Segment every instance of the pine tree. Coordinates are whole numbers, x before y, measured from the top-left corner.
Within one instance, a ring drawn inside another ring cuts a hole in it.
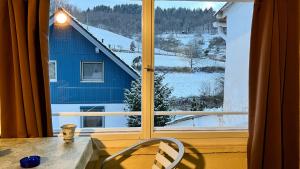
[[[130,90],[126,89],[124,94],[125,98],[125,103],[128,111],[141,111],[141,79],[137,79],[136,81],[132,81]],[[141,116],[128,116],[127,121],[128,126],[131,127],[140,127],[141,125]]]
[[[198,109],[197,104],[197,102],[194,96],[192,99],[191,106],[190,112],[191,111],[197,111]]]
[[[155,74],[154,86],[155,90],[154,97],[154,110],[157,111],[169,111],[169,99],[171,95],[172,89],[171,89],[165,84],[163,84],[164,76],[164,75]],[[141,80],[139,79],[135,81],[134,80],[131,84],[131,88],[130,89],[126,89],[124,94],[125,96],[125,103],[128,111],[141,111]],[[171,121],[171,116],[167,115],[163,115],[165,116],[155,116],[155,120],[154,125],[157,126],[165,126],[167,122]],[[128,116],[127,121],[128,126],[131,127],[140,127],[141,125],[141,117],[139,116]]]
[[[206,104],[205,101],[200,98],[193,97],[191,101],[191,106],[190,111],[202,111],[206,108]]]

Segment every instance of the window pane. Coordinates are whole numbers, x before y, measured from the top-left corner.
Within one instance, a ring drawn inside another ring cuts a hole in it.
[[[141,95],[141,77],[140,79],[142,49],[141,48],[141,21],[142,1],[115,0],[103,0],[90,3],[84,0],[69,0],[63,1],[51,0],[49,36],[49,54],[50,60],[55,60],[58,64],[56,68],[58,73],[57,79],[55,83],[50,83],[51,101],[51,105],[53,116],[53,128],[58,130],[61,125],[68,123],[75,123],[78,127],[83,127],[87,130],[92,127],[98,127],[100,132],[107,128],[117,128],[140,127]],[[83,107],[104,107],[100,110],[93,110],[96,115],[83,117],[84,112]],[[107,116],[98,117],[97,112],[102,116],[101,111],[105,112]],[[66,113],[76,114],[73,116],[61,116]],[[126,113],[123,115],[110,115],[114,113]],[[141,128],[132,128],[132,130],[138,130]]]
[[[104,118],[100,116],[86,116],[88,117],[83,117],[83,123],[81,127],[83,128],[88,127],[104,127],[104,123],[103,122]]]
[[[82,80],[90,80],[103,81],[103,63],[84,63],[83,61],[82,66]]]
[[[56,63],[52,61],[50,61],[49,64],[49,76],[50,80],[55,79],[56,79]]]
[[[81,126],[82,128],[87,127],[104,127],[104,121],[105,117],[101,116],[83,116],[82,119],[82,126]],[[82,113],[83,112],[104,112],[104,107],[96,106],[92,107],[80,107]]]
[[[222,2],[170,1],[155,1],[155,79],[154,83],[155,89],[154,108],[156,112],[170,112],[169,115],[155,115],[155,126],[168,128],[175,127],[200,127],[204,128],[211,127],[237,127],[246,128],[248,122],[247,115],[221,115],[224,112],[239,112],[243,113],[248,111],[248,69],[250,33],[251,27],[253,3],[249,2],[240,2],[226,3]],[[182,112],[182,114],[175,114],[171,112]],[[214,115],[218,111],[220,115]],[[189,111],[200,113],[189,113]]]

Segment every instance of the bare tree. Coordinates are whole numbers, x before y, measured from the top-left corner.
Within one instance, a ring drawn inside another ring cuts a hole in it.
[[[61,7],[65,7],[68,3],[69,0],[50,0],[50,14],[53,14],[57,9]]]
[[[188,43],[184,49],[185,58],[188,60],[190,66],[191,72],[193,68],[196,64],[197,64],[198,60],[200,57],[200,45],[198,41],[199,40],[194,39],[192,40]]]
[[[136,46],[133,40],[130,44],[130,51],[134,52],[136,48]]]
[[[63,8],[77,18],[80,18],[81,20],[83,14],[81,10],[77,7],[73,5],[70,2],[69,4],[69,0],[50,0],[50,15],[54,13],[58,8]]]
[[[203,82],[201,83],[200,96],[212,96],[213,95],[213,91],[212,87],[209,82]]]

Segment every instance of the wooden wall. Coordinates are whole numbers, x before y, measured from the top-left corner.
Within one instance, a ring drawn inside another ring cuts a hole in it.
[[[223,139],[185,139],[181,140],[185,145],[185,155],[178,168],[181,169],[247,169],[246,145],[247,139],[243,138],[225,138]],[[126,157],[120,157],[109,163],[105,167],[105,169],[150,169],[153,163],[154,159],[154,155],[157,151],[157,147],[155,146],[145,147],[140,149],[133,153],[133,154]],[[139,140],[135,140],[101,141],[95,137],[93,140],[95,149],[93,157],[87,168],[90,169],[99,169],[101,161],[102,160],[109,155],[122,149],[128,144],[129,145]]]

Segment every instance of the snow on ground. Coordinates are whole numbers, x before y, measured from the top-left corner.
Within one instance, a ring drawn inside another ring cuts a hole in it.
[[[195,38],[200,38],[195,36],[197,35],[193,34],[183,34],[175,37],[179,40],[180,40],[183,45],[187,45],[189,42]]]
[[[85,28],[100,41],[104,40],[104,45],[108,46],[106,47],[111,46],[113,49],[114,47],[117,48],[122,47],[122,49],[127,50],[131,49],[130,48],[130,45],[133,40],[129,38],[123,36],[106,30],[100,28],[92,27],[94,26],[89,26],[82,24],[84,28]]]
[[[217,79],[224,76],[224,74],[222,73],[209,73],[199,72],[197,73],[167,73],[165,76],[164,83],[168,84],[170,86],[169,87],[173,88],[172,95],[173,96],[180,97],[195,96],[199,96],[203,91],[207,89],[211,92],[208,93],[214,94],[215,88],[217,83]]]
[[[155,66],[159,66],[176,67],[189,67],[189,63],[187,59],[183,57],[178,56],[162,55],[155,55],[154,60],[154,64]]]
[[[206,34],[202,34],[202,36],[204,40],[204,45],[202,45],[203,50],[204,49],[208,48],[209,44],[209,41],[216,37],[220,37],[219,36],[218,34],[214,35],[209,34],[205,33]]]
[[[200,116],[192,118],[190,117],[181,117],[181,120],[177,119],[176,121],[173,121],[166,126],[165,127],[212,127],[229,127],[238,128],[236,127],[243,128],[247,128],[248,124],[248,116],[246,115],[225,115],[222,117],[223,116],[212,115],[209,115],[205,116]]]
[[[125,50],[130,50],[130,46],[131,42],[134,42],[137,50],[141,51],[142,45],[141,43],[134,40],[135,39],[128,38],[124,36],[114,33],[104,29],[86,25],[84,24],[80,24],[87,30],[101,42],[103,38],[103,44],[108,47],[110,46],[112,49]],[[155,53],[167,54],[170,53],[160,49],[155,48]]]
[[[198,67],[205,67],[214,66],[225,67],[225,62],[218,61],[206,58],[207,59],[201,59],[194,61],[197,62],[195,66]]]
[[[167,126],[164,127],[232,127],[247,128],[248,124],[248,116],[246,115],[225,115],[221,116],[213,115],[200,116],[190,115],[178,115],[170,122],[169,122]],[[205,109],[204,112],[223,112],[223,108],[221,107],[219,108]]]
[[[182,56],[178,56],[162,55],[155,55],[154,60],[155,66],[159,66],[174,67],[190,67],[190,60]],[[194,67],[199,67],[216,66],[225,67],[225,62],[222,62],[209,59],[195,59],[193,62],[195,63]]]
[[[181,56],[160,55],[155,55],[154,62],[155,62],[155,66],[177,67],[190,67],[190,65],[189,60]],[[196,67],[197,67],[216,66],[225,67],[225,62],[222,62],[209,59],[198,59],[194,62],[196,62]],[[115,52],[116,55],[120,57],[123,61],[129,65],[131,65],[134,58],[143,54],[139,53],[131,53],[119,52]]]
[[[180,41],[183,45],[187,45],[190,41],[196,37],[196,34],[172,34],[174,35],[173,37]],[[158,35],[158,37],[163,38],[167,38],[171,35],[173,35],[169,33],[166,33]]]
[[[135,58],[138,56],[141,56],[141,53],[134,53],[118,52],[114,52],[116,55],[128,65],[131,66],[132,64],[132,62],[134,59]]]

